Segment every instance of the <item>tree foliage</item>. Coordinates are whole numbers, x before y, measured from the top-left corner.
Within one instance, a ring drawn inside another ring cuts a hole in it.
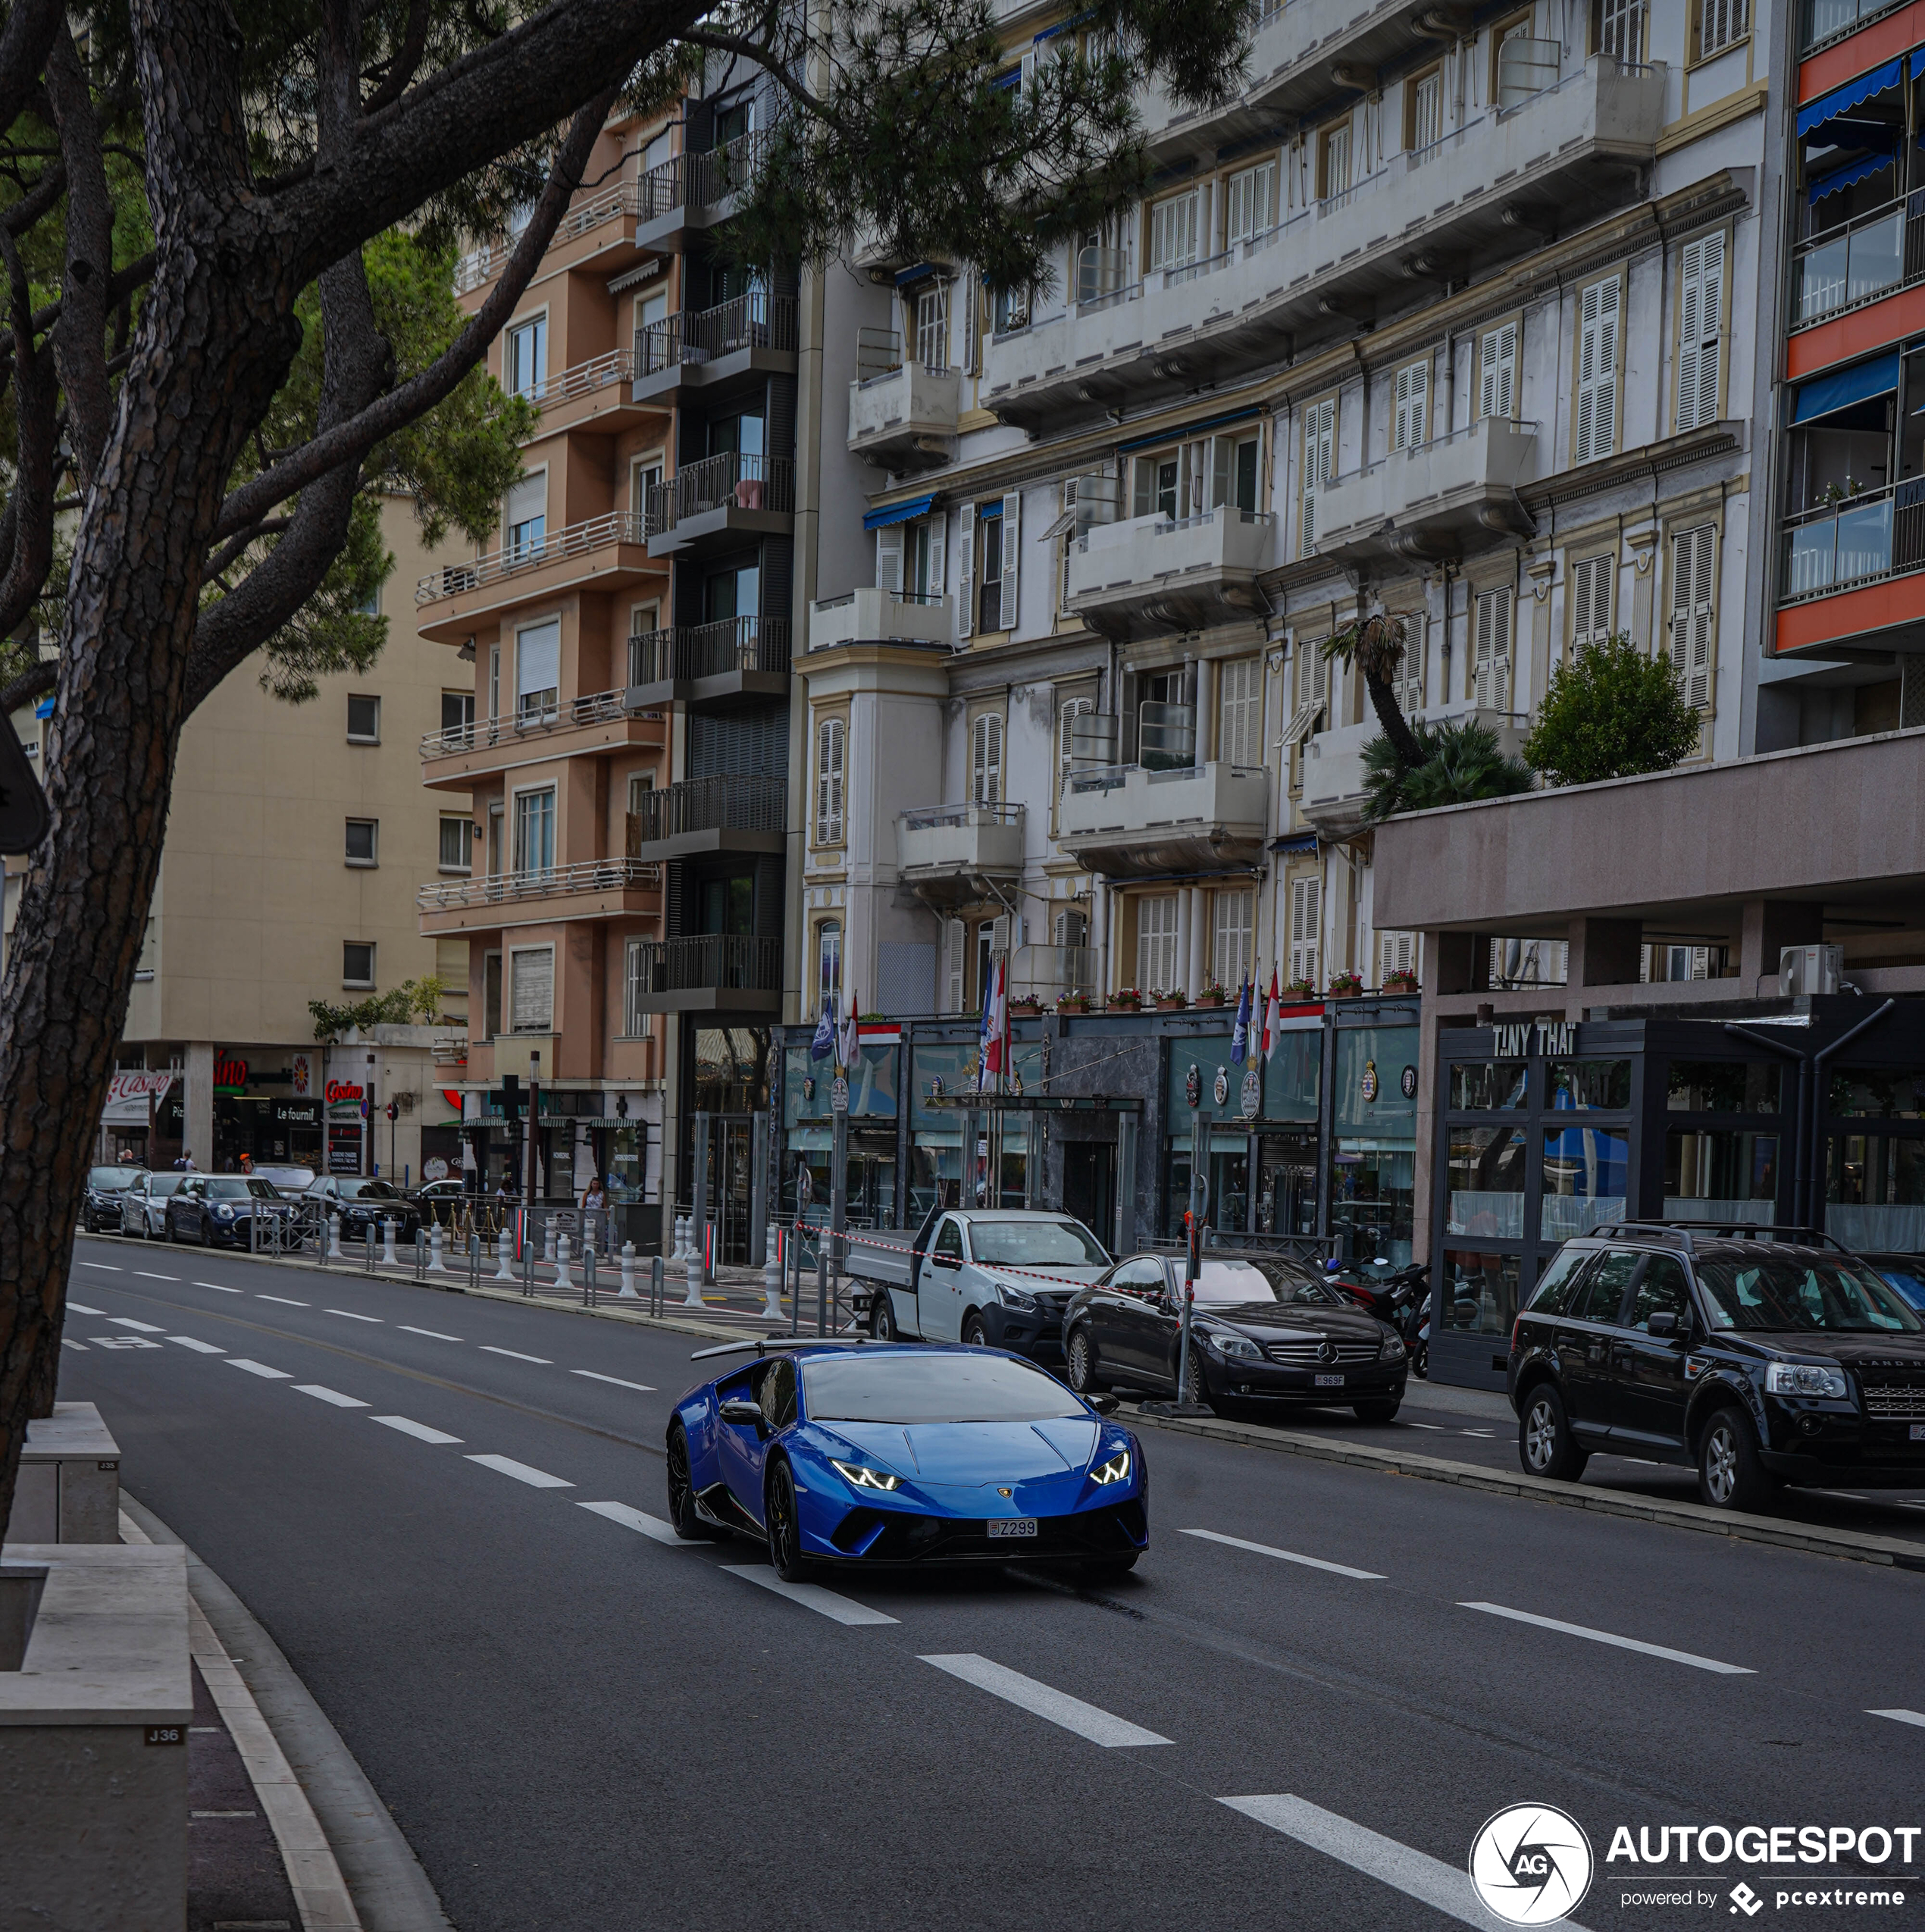
[[[1680,672],[1668,654],[1647,654],[1623,633],[1581,647],[1570,661],[1553,669],[1536,722],[1523,747],[1524,758],[1554,786],[1563,786],[1669,769],[1698,750],[1703,721],[1686,698]]]
[[[1415,725],[1412,732],[1421,756],[1417,764],[1406,764],[1386,737],[1372,738],[1362,753],[1369,819],[1373,824],[1398,813],[1523,793],[1532,788],[1532,772],[1523,762],[1504,753],[1494,730],[1473,718]]]
[[[449,988],[438,976],[429,975],[404,982],[400,986],[350,1005],[311,1000],[308,1004],[317,1041],[332,1041],[349,1030],[370,1029],[377,1025],[433,1024],[440,1019]]]

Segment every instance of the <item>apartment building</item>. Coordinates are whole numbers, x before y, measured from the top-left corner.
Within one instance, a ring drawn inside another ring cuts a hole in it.
[[[693,1116],[725,1116],[709,1142],[711,1198],[729,1201],[731,1243],[745,1244],[751,1157],[747,1121],[765,1084],[769,1024],[781,1012],[790,637],[796,515],[797,292],[794,283],[739,274],[712,243],[768,125],[767,84],[690,99],[669,119],[612,121],[540,269],[490,355],[498,379],[541,411],[491,549],[424,577],[416,593],[421,635],[449,649],[468,687],[422,749],[424,783],[474,798],[468,872],[421,888],[421,928],[468,943],[474,1038],[464,1095],[472,1138],[492,1180],[510,1147],[498,1099],[504,1074],[541,1083],[534,1186],[550,1199],[578,1196],[598,1173],[616,1201],[640,1207],[685,1193]],[[464,301],[477,305],[506,259],[511,236],[466,258],[459,277]]]
[[[1352,618],[1382,610],[1402,618],[1409,644],[1398,697],[1413,719],[1481,718],[1514,749],[1554,667],[1585,640],[1619,631],[1676,659],[1704,719],[1700,761],[1733,759],[1758,742],[1766,586],[1751,531],[1757,422],[1769,421],[1779,238],[1768,89],[1775,27],[1739,5],[1558,0],[1488,11],[1294,0],[1256,30],[1246,91],[1204,114],[1143,104],[1157,174],[1144,205],[1063,251],[1048,289],[986,288],[967,265],[856,260],[825,278],[825,349],[852,348],[846,446],[872,467],[864,518],[874,553],[820,545],[807,627],[808,762],[791,794],[806,842],[797,1018],[840,985],[890,1014],[971,1012],[1003,949],[1017,990],[1203,993],[1276,968],[1308,998],[1426,969],[1418,932],[1378,915],[1361,753],[1378,728],[1358,680],[1321,650]],[[1414,1151],[1407,1127],[1335,1156],[1407,1234]],[[1030,58],[1075,56],[1078,26],[1056,8],[1006,14],[1012,85]],[[1532,980],[1562,975],[1563,941],[1500,950],[1500,969]],[[1659,949],[1645,970],[1708,970],[1704,949]]]

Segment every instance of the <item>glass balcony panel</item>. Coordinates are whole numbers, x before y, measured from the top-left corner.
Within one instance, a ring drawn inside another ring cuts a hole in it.
[[[1853,303],[1897,284],[1903,277],[1903,210],[1895,208],[1874,221],[1853,230],[1849,238],[1846,300]]]
[[[1799,264],[1798,312],[1800,321],[1808,321],[1843,305],[1847,299],[1846,292],[1849,236],[1839,236],[1808,252]]]
[[[1826,518],[1787,531],[1785,578],[1786,596],[1805,596],[1826,587],[1833,582],[1835,574],[1836,518]]]
[[[1841,511],[1837,516],[1836,581],[1842,583],[1889,574],[1892,560],[1892,501],[1889,496],[1879,501]]]

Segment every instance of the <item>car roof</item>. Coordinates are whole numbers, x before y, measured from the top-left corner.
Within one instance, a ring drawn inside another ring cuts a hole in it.
[[[1080,1218],[1064,1210],[956,1209],[945,1211],[967,1221],[1041,1222],[1078,1221]]]

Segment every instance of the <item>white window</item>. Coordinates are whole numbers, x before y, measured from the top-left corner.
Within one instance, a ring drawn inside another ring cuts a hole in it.
[[[900,594],[903,585],[904,527],[899,524],[881,527],[876,531],[875,582],[878,588],[892,595]]]
[[[1262,659],[1253,656],[1222,662],[1218,669],[1218,722],[1216,755],[1219,760],[1237,766],[1257,768],[1263,764],[1261,738],[1263,700]]]
[[[511,998],[510,1029],[515,1032],[546,1033],[553,1030],[553,949],[544,947],[514,949],[511,953]]]
[[[1301,551],[1306,557],[1313,552],[1316,534],[1316,503],[1319,490],[1335,478],[1337,399],[1333,396],[1309,406],[1304,411],[1301,524]]]
[[[543,315],[515,326],[508,331],[506,344],[504,387],[510,395],[539,401],[543,393],[546,374],[547,318]]]
[[[504,513],[507,549],[512,561],[527,561],[540,553],[545,543],[545,515],[547,480],[545,469],[525,476],[511,487],[506,498]]]
[[[347,700],[347,739],[351,742],[368,744],[380,742],[380,698],[375,696],[349,695]]]
[[[1326,199],[1346,193],[1352,185],[1352,123],[1348,119],[1326,130],[1322,137],[1320,199]]]
[[[625,944],[624,1034],[628,1038],[641,1038],[649,1032],[649,1015],[643,1003],[649,988],[646,940],[631,938]]]
[[[1645,60],[1647,0],[1601,0],[1599,49],[1626,64],[1639,64]]]
[[[1138,901],[1138,987],[1145,993],[1172,991],[1177,985],[1177,900],[1174,894],[1142,897]]]
[[[349,866],[371,868],[378,864],[378,822],[374,819],[349,819],[346,821],[345,860]]]
[[[1216,983],[1234,994],[1251,971],[1254,894],[1250,890],[1219,890],[1213,895],[1211,972]]]
[[[1676,428],[1682,432],[1716,421],[1719,404],[1726,236],[1721,230],[1688,243],[1682,252],[1679,266],[1679,317]]]
[[[947,283],[938,279],[925,286],[917,296],[915,312],[916,356],[923,368],[934,374],[947,370],[949,329]]]
[[[1714,604],[1717,528],[1708,524],[1679,534],[1673,540],[1671,603],[1671,651],[1682,681],[1686,701],[1702,709],[1711,704],[1715,631]]]
[[[1571,609],[1571,636],[1573,648],[1602,642],[1610,635],[1613,593],[1617,565],[1615,553],[1578,559],[1570,567],[1569,595]]]
[[[1230,175],[1225,186],[1225,246],[1229,246],[1267,233],[1277,224],[1277,163],[1272,159]]]
[[[1378,932],[1378,985],[1380,989],[1394,973],[1414,973],[1416,970],[1416,934],[1410,931],[1384,930]]]
[[[375,985],[375,945],[371,942],[344,941],[343,953],[343,983],[345,987],[372,988]]]
[[[975,506],[966,503],[959,509],[959,540],[956,553],[959,578],[956,607],[956,636],[959,640],[969,637],[975,628]]]
[[[967,940],[965,924],[959,919],[950,919],[944,922],[944,937],[946,994],[944,1011],[957,1014],[965,1010]]]
[[[1473,699],[1477,708],[1503,713],[1510,711],[1513,587],[1505,584],[1479,593],[1476,597],[1472,674]]]
[[[1313,874],[1294,879],[1289,885],[1288,978],[1292,983],[1304,982],[1314,988],[1319,986],[1320,880]]]
[[[439,821],[438,870],[466,874],[471,872],[473,823],[465,813],[460,816],[443,814]]]
[[[820,720],[817,732],[817,785],[815,843],[822,846],[841,843],[844,827],[846,721],[838,717]]]
[[[1074,720],[1080,717],[1094,715],[1096,699],[1090,696],[1076,696],[1063,700],[1058,713],[1058,744],[1059,773],[1057,790],[1059,797],[1066,788],[1073,767],[1075,737]]]
[[[1391,441],[1393,452],[1415,448],[1428,440],[1430,362],[1428,357],[1398,369],[1394,379]]]
[[[1518,347],[1518,324],[1514,319],[1485,332],[1480,340],[1479,415],[1507,418],[1513,416],[1516,401]]]
[[[559,700],[559,622],[552,620],[518,631],[516,636],[517,719],[527,722],[552,716],[557,712]]]
[[[1000,550],[1000,629],[1013,631],[1019,620],[1019,571],[1020,551],[1022,499],[1019,493],[1012,491],[1003,496]]]
[[[552,787],[517,794],[515,800],[513,869],[518,874],[546,872],[554,866],[556,791]]]
[[[818,926],[816,942],[815,1013],[818,1016],[825,1010],[838,1020],[841,1016],[840,997],[843,930],[839,921],[828,921]]]
[[[1407,147],[1413,152],[1423,152],[1442,138],[1444,130],[1444,80],[1441,69],[1433,69],[1408,84],[1410,89]]]
[[[1391,683],[1399,709],[1407,719],[1420,713],[1424,704],[1424,670],[1427,648],[1427,618],[1423,612],[1403,613],[1401,621],[1404,649]]]
[[[1573,461],[1581,464],[1611,453],[1615,449],[1617,359],[1622,279],[1615,274],[1585,287],[1580,296],[1577,393],[1574,427]]]
[[[1698,0],[1697,58],[1709,59],[1745,36],[1748,26],[1747,0]]]
[[[1200,195],[1193,189],[1153,204],[1150,211],[1150,271],[1153,273],[1188,265],[1197,259]]]
[[[994,713],[983,713],[973,720],[971,733],[971,798],[976,803],[997,804],[1003,800],[1003,719]]]

